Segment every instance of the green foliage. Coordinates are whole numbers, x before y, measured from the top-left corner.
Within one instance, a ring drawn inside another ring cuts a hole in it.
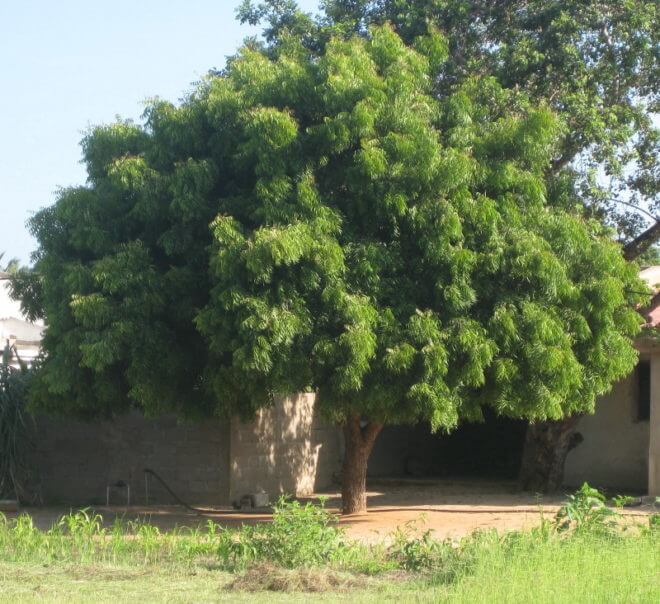
[[[289,501],[285,498],[281,498],[273,509],[273,522],[245,526],[231,540],[227,540],[218,548],[218,554],[224,565],[231,568],[242,567],[257,562],[269,562],[288,568],[328,564],[339,559],[346,546],[343,531],[336,526],[337,518],[323,507],[323,502],[318,506],[311,503],[303,505],[296,501]]]
[[[645,253],[640,256],[638,260],[641,266],[652,266],[660,264],[660,246],[655,245],[649,248]]]
[[[396,562],[397,566],[403,569],[417,572],[434,570],[434,580],[448,583],[455,579],[458,573],[458,561],[461,551],[450,540],[440,541],[434,538],[431,530],[421,530],[418,526],[416,521],[409,521],[396,529],[392,535],[392,542],[388,549],[388,557]]]
[[[475,557],[471,565],[451,583],[436,581],[433,574],[403,572],[367,577],[327,567],[288,569],[262,563],[236,575],[220,571],[202,558],[197,564],[162,559],[158,565],[126,560],[114,562],[97,561],[85,564],[53,563],[45,565],[39,561],[3,562],[0,549],[0,566],[4,599],[23,602],[40,601],[155,601],[190,600],[192,593],[197,601],[230,600],[234,602],[265,603],[313,600],[326,601],[346,600],[363,602],[418,601],[462,603],[493,602],[553,604],[579,602],[656,602],[660,591],[656,582],[658,541],[650,536],[630,535],[623,539],[612,540],[584,537],[561,540],[541,541],[531,533],[521,533],[514,540],[495,539],[490,533],[473,539]]]
[[[564,129],[547,104],[533,102],[523,91],[504,88],[494,77],[469,77],[444,98],[435,95],[435,68],[446,52],[446,40],[434,29],[410,47],[389,26],[372,28],[367,37],[331,38],[317,55],[294,37],[287,37],[267,55],[249,46],[241,50],[223,74],[209,77],[177,107],[158,100],[147,108],[144,126],[123,122],[91,130],[83,144],[90,185],[62,191],[56,204],[38,213],[30,223],[40,246],[35,255],[37,280],[24,288],[28,308],[34,291],[47,322],[44,364],[31,391],[34,404],[44,409],[83,415],[111,415],[135,405],[149,415],[168,410],[192,416],[239,414],[246,417],[272,400],[273,393],[315,389],[321,409],[334,420],[357,414],[379,422],[429,421],[435,429],[453,429],[463,418],[479,419],[484,405],[511,417],[544,419],[593,410],[594,400],[636,364],[632,341],[641,320],[633,307],[645,298],[634,267],[623,262],[619,248],[597,223],[549,203],[545,177]]]
[[[13,273],[17,270],[19,263],[17,259],[13,258],[8,260],[9,261],[4,261],[5,252],[0,252],[0,271],[9,273]]]
[[[635,502],[636,500],[634,497],[625,495],[618,495],[614,497],[613,496],[612,501],[613,505],[617,508],[622,508]]]
[[[529,531],[477,531],[459,540],[437,541],[429,531],[409,522],[387,538],[386,544],[367,545],[349,540],[335,524],[336,518],[323,507],[280,500],[276,506],[273,522],[227,530],[209,520],[206,526],[162,531],[147,522],[117,520],[107,527],[100,516],[87,509],[65,515],[44,532],[25,513],[10,521],[0,513],[0,563],[13,570],[5,575],[5,583],[17,569],[24,572],[31,566],[39,568],[41,580],[58,569],[137,570],[142,576],[163,568],[173,576],[182,572],[196,576],[213,569],[216,592],[222,570],[232,573],[231,589],[290,591],[317,591],[311,583],[314,579],[328,585],[327,590],[374,585],[387,579],[398,588],[410,582],[410,593],[433,589],[432,601],[530,601],[573,601],[618,599],[625,601],[655,601],[659,586],[649,579],[657,572],[658,533],[656,517],[650,516],[651,528],[627,531],[624,526],[603,530],[603,520],[594,520],[593,512],[602,502],[601,494],[585,486],[567,501],[566,508],[581,509],[573,515],[583,519],[574,531],[556,530],[543,521],[540,528]]]
[[[619,516],[613,509],[603,514],[604,496],[586,484],[568,497],[553,526],[545,523],[527,533],[512,532],[501,535],[494,531],[479,531],[459,541],[434,539],[432,531],[424,529],[425,516],[398,527],[387,539],[389,544],[385,549],[378,545],[367,547],[350,540],[337,524],[338,517],[324,507],[324,503],[302,503],[282,497],[274,507],[272,521],[242,526],[238,529],[226,529],[209,519],[205,525],[194,528],[180,527],[164,532],[143,519],[126,521],[119,517],[108,527],[101,515],[87,508],[61,516],[47,531],[39,530],[28,513],[11,520],[0,514],[0,554],[3,561],[36,561],[49,563],[61,561],[138,561],[149,564],[172,560],[191,563],[196,557],[214,555],[222,568],[237,569],[259,563],[269,563],[288,568],[307,566],[333,566],[356,570],[356,566],[368,567],[363,558],[371,558],[380,572],[397,568],[416,571],[450,571],[457,577],[457,565],[469,569],[475,551],[491,546],[514,550],[522,543],[546,542],[554,539],[569,540],[587,536],[604,538],[627,533],[624,525],[610,522]],[[657,515],[650,515],[650,525],[657,525]],[[611,529],[605,533],[603,525]]]
[[[167,534],[161,533],[157,527],[142,521],[124,521],[118,517],[110,528],[106,527],[101,516],[89,510],[80,510],[63,516],[46,531],[40,530],[28,514],[22,514],[12,521],[0,514],[0,561],[25,562],[45,564],[64,563],[127,563],[133,565],[144,565],[174,563],[191,564],[197,559],[214,556],[228,533],[210,521],[205,530],[201,528],[177,528]]]
[[[101,516],[87,509],[63,515],[47,532],[37,528],[29,515],[23,514],[12,521],[0,514],[0,561],[40,561],[44,563],[67,562],[89,563],[96,562],[128,562],[147,565],[174,562],[191,564],[202,559],[213,559],[215,565],[232,570],[262,562],[266,562],[289,568],[318,566],[334,564],[369,570],[383,567],[385,561],[362,560],[366,550],[360,545],[347,542],[341,529],[336,526],[336,517],[321,505],[299,503],[282,498],[274,507],[272,522],[244,526],[239,530],[228,530],[209,520],[205,528],[178,528],[164,534],[158,527],[142,521],[125,522],[117,518],[111,527],[106,527]]]
[[[568,496],[567,500],[557,513],[555,521],[557,530],[561,532],[571,530],[577,533],[584,532],[590,533],[601,532],[606,533],[614,531],[617,526],[618,513],[614,510],[607,507],[605,496],[596,489],[592,488],[585,482],[578,491]]]
[[[616,225],[624,236],[635,234],[644,226],[645,216],[625,204],[633,203],[660,215],[658,176],[658,89],[659,69],[658,4],[652,0],[516,0],[495,3],[490,0],[418,0],[412,3],[399,0],[326,0],[321,3],[321,14],[315,18],[300,11],[294,1],[267,0],[259,2],[244,0],[237,17],[243,22],[265,24],[266,51],[272,53],[292,35],[298,36],[312,52],[321,52],[332,35],[368,34],[370,25],[390,23],[407,44],[429,50],[428,30],[441,33],[434,44],[437,58],[431,62],[435,94],[446,99],[475,77],[491,76],[507,92],[523,91],[539,106],[548,105],[566,125],[552,157],[552,167],[548,179],[553,203],[567,204],[566,185],[568,181],[589,213]]]

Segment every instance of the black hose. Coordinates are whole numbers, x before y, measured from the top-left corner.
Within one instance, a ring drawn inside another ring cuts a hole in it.
[[[167,484],[154,470],[148,468],[144,468],[144,473],[152,476],[157,479],[160,483],[171,496],[182,506],[192,511],[200,513],[206,513],[206,511],[192,506],[180,498]]]
[[[192,506],[180,498],[154,470],[148,468],[144,468],[143,472],[156,478],[158,481],[175,500],[178,504],[196,513],[205,515],[214,514],[230,515],[231,514],[246,514],[255,513],[260,514],[264,511],[240,510],[221,510],[223,511],[208,509],[201,509]]]

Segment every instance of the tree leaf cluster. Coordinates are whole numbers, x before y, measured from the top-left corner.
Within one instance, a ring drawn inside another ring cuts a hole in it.
[[[449,430],[465,419],[478,419],[485,405],[506,416],[543,419],[592,410],[595,398],[633,368],[637,357],[631,342],[642,320],[633,307],[645,299],[635,266],[624,261],[620,249],[600,223],[551,202],[545,175],[563,142],[564,125],[548,104],[534,102],[524,91],[508,89],[490,75],[469,77],[442,99],[435,93],[439,64],[452,46],[434,27],[418,32],[410,45],[388,25],[370,28],[368,36],[334,36],[318,52],[296,36],[285,36],[268,54],[247,44],[223,72],[206,78],[179,106],[155,99],[148,107],[143,125],[123,121],[93,129],[82,142],[89,178],[88,186],[62,190],[57,203],[35,215],[30,224],[38,243],[32,296],[47,324],[43,344],[46,356],[31,392],[35,406],[80,415],[111,415],[134,406],[151,415],[169,410],[187,416],[250,415],[279,392],[317,391],[320,408],[335,421],[356,414],[381,422],[429,421],[434,428]]]
[[[448,60],[432,60],[433,94],[445,99],[464,83],[476,77],[491,76],[507,91],[521,90],[538,104],[548,105],[565,125],[548,172],[549,180],[570,181],[573,192],[570,202],[584,208],[587,213],[614,227],[623,241],[638,235],[648,223],[648,216],[635,207],[660,216],[659,176],[658,95],[660,45],[657,2],[650,0],[421,0],[323,0],[319,16],[303,13],[293,0],[244,1],[236,14],[241,21],[264,25],[262,49],[269,53],[293,33],[311,49],[319,53],[333,36],[368,35],[370,25],[390,23],[407,44],[414,44],[432,28],[443,34],[444,44],[435,44],[436,56],[448,55]],[[568,201],[559,195],[558,204]]]

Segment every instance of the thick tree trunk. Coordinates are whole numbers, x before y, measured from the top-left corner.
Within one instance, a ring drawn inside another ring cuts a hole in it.
[[[345,449],[342,477],[342,508],[343,514],[352,514],[363,513],[367,511],[366,479],[368,459],[377,436],[383,425],[371,422],[362,427],[360,417],[356,415],[351,415],[344,425]]]
[[[629,261],[635,260],[657,242],[660,238],[660,221],[656,221],[653,225],[643,232],[637,237],[628,243],[623,248],[623,254],[625,259]]]
[[[574,416],[558,421],[548,421],[532,423],[528,426],[523,452],[520,475],[520,485],[523,490],[539,492],[550,492],[558,490],[562,486],[564,475],[564,468],[567,455],[569,451],[580,443],[583,437],[573,431],[581,416]]]

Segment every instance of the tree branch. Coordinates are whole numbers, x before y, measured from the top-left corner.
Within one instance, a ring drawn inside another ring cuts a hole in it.
[[[660,239],[660,221],[656,220],[654,224],[630,242],[624,245],[623,250],[624,258],[629,261],[635,260]]]
[[[363,443],[368,446],[372,446],[376,438],[382,429],[383,425],[379,423],[370,421],[362,430]]]
[[[613,199],[612,201],[632,208],[637,211],[646,215],[656,222],[660,220],[657,216],[655,216],[643,208],[634,204],[621,200],[617,199]]]
[[[564,155],[557,159],[552,162],[550,168],[550,172],[552,175],[556,175],[573,160],[575,154],[565,153]]]
[[[355,414],[351,414],[346,419],[344,427],[346,437],[363,446],[371,447],[371,446],[382,429],[383,425],[380,423],[369,421],[363,428],[361,425],[361,419],[359,415]]]

